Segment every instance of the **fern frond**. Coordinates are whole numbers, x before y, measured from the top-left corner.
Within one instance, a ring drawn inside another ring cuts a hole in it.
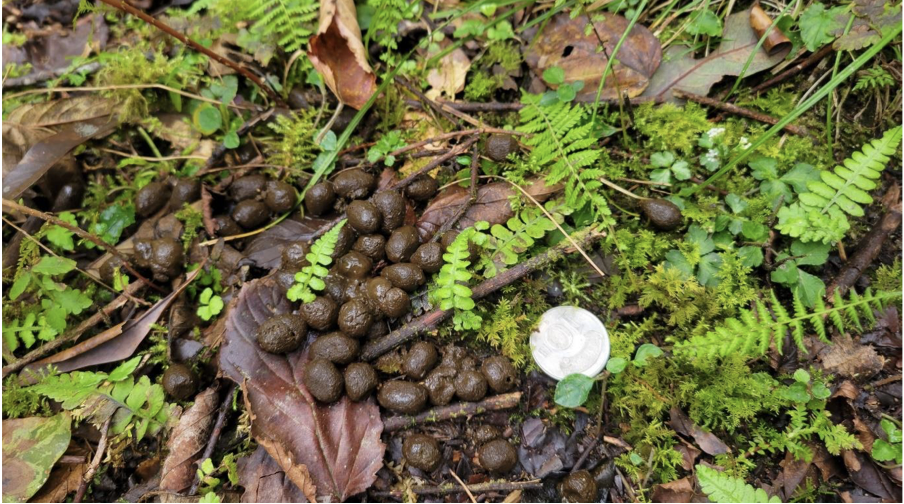
[[[556,224],[538,207],[528,207],[507,221],[505,226],[495,224],[490,229],[490,236],[487,243],[488,254],[484,257],[481,265],[484,269],[484,277],[493,278],[500,270],[517,263],[519,255],[531,247],[548,232],[556,229]],[[549,214],[560,224],[564,218],[559,211],[568,208],[563,205],[547,205]]]
[[[840,240],[850,227],[846,215],[861,217],[865,214],[861,205],[872,204],[873,198],[867,193],[877,187],[876,181],[901,142],[902,129],[900,126],[887,131],[882,137],[864,145],[861,151],[855,152],[843,162],[843,166],[836,166],[834,170],[825,170],[820,173],[820,180],[807,182],[807,191],[799,194],[799,201],[783,208],[779,211],[777,229],[788,236],[798,237],[803,241],[822,241],[826,243]]]
[[[163,427],[170,415],[171,405],[165,402],[165,393],[161,385],[151,383],[147,376],[143,376],[136,382],[131,374],[142,360],[140,355],[123,363],[110,373],[78,372],[46,376],[38,384],[31,386],[29,390],[61,403],[63,409],[72,411],[76,418],[89,420],[98,425],[112,417],[110,431],[114,434],[129,432],[137,440],[141,440],[147,434],[154,435]]]
[[[850,319],[858,332],[862,332],[865,326],[859,321],[858,311],[886,306],[903,295],[899,292],[872,292],[867,289],[862,296],[852,293],[847,301],[836,295],[834,306],[828,307],[819,299],[813,312],[809,313],[795,292],[793,303],[795,312],[793,318],[772,293],[770,303],[773,317],[764,302],[757,301],[755,314],[751,310],[741,309],[739,319],[732,318],[707,333],[676,344],[674,350],[676,355],[695,357],[715,356],[722,357],[737,353],[747,356],[763,356],[768,350],[770,343],[774,343],[778,352],[782,353],[782,343],[786,333],[790,330],[794,340],[800,350],[806,352],[803,341],[805,323],[822,339],[827,341],[824,320],[827,316],[841,333],[849,329],[844,316]]]
[[[305,257],[309,264],[295,275],[295,284],[287,290],[287,298],[292,301],[300,300],[304,303],[311,303],[316,297],[313,290],[321,291],[326,287],[323,279],[330,273],[326,267],[332,263],[332,255],[338,241],[339,233],[347,221],[344,219],[311,245],[311,250]]]
[[[593,124],[584,121],[584,109],[579,105],[560,101],[549,105],[541,105],[540,96],[526,95],[522,99],[525,106],[520,112],[521,124],[517,130],[533,135],[524,140],[525,144],[531,147],[530,162],[538,167],[549,169],[545,180],[549,185],[565,181],[565,199],[567,204],[576,209],[589,205],[595,217],[605,225],[612,224],[611,212],[605,199],[600,192],[602,172],[597,169],[589,169],[599,161],[600,151],[595,148],[596,140],[591,136]]]
[[[472,311],[476,305],[472,298],[472,291],[467,284],[473,275],[467,268],[472,264],[468,259],[470,255],[469,244],[473,243],[482,247],[486,242],[488,236],[481,232],[490,226],[486,221],[481,221],[459,233],[454,240],[447,248],[443,258],[445,263],[436,277],[436,283],[430,294],[430,298],[443,310],[455,310],[453,320],[456,330],[471,330],[480,328],[482,321],[481,317]]]
[[[286,52],[291,53],[306,45],[313,32],[314,22],[318,19],[319,4],[318,0],[258,0],[251,4],[246,12],[246,16],[249,20],[254,22],[254,29],[266,33],[272,33]]]
[[[776,496],[771,497],[762,489],[755,488],[740,479],[734,478],[704,465],[696,465],[696,473],[702,489],[712,502],[729,503],[782,503],[781,499]]]

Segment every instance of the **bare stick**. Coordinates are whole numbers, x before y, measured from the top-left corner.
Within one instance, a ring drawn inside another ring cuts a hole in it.
[[[507,409],[517,406],[521,397],[521,392],[512,392],[489,397],[479,402],[462,402],[445,406],[432,408],[414,417],[402,415],[384,418],[384,431],[390,432],[414,426],[476,415],[491,411]]]
[[[216,421],[210,437],[203,453],[196,463],[199,465],[212,456],[213,452],[221,434],[224,426],[226,416],[234,393],[236,389],[236,384],[232,384],[227,394],[221,403]],[[200,479],[196,476],[188,494],[190,496],[196,495],[200,484]]]
[[[251,80],[267,94],[271,99],[280,104],[285,105],[284,101],[270,86],[266,85],[255,75],[246,68],[228,59],[205,47],[188,37],[178,32],[166,24],[134,7],[123,0],[100,0],[101,2],[130,14],[136,17],[175,38],[184,44],[218,62],[231,68]]]
[[[527,481],[517,482],[497,481],[471,485],[467,486],[473,493],[480,494],[490,492],[509,492],[517,490],[533,490],[542,488],[542,483],[540,479]],[[412,491],[418,495],[444,495],[464,492],[464,489],[458,486],[450,484],[438,485],[440,486],[427,485],[413,486]],[[371,496],[386,498],[403,498],[402,491],[396,490],[390,491],[379,491],[371,492]]]
[[[107,443],[109,430],[112,419],[112,415],[105,420],[101,432],[101,436],[97,450],[79,486],[73,501],[75,503],[80,503],[85,495],[88,485],[92,480],[103,458]]]
[[[141,281],[161,293],[166,291],[155,284],[135,270],[129,263],[129,259],[116,248],[97,237],[52,215],[21,205],[11,200],[5,198],[1,200],[3,206],[30,216],[37,217],[47,222],[63,227],[76,234],[81,238],[88,240],[120,259],[127,270]]]
[[[477,504],[477,502],[474,496],[467,486],[460,478],[455,472],[450,469],[450,473],[456,481],[460,484],[462,488],[467,494],[472,503]]]
[[[782,82],[820,61],[834,50],[830,43],[811,55],[800,63],[786,70],[772,78],[752,88],[750,92],[756,93]]]
[[[79,324],[75,329],[53,340],[48,342],[17,360],[2,368],[2,376],[5,377],[10,373],[18,371],[27,365],[43,357],[66,344],[75,341],[88,330],[96,326],[116,310],[124,306],[144,284],[138,283],[130,283],[118,297]]]
[[[445,154],[435,159],[426,165],[397,183],[390,187],[390,189],[403,189],[423,173],[428,173],[445,162],[463,153],[472,145],[477,142],[478,138],[475,134],[475,136],[466,140],[461,144],[457,145]]]
[[[371,361],[395,347],[413,339],[418,335],[434,328],[453,314],[452,310],[435,309],[422,315],[400,328],[383,337],[365,345],[360,358],[365,361]],[[544,253],[527,260],[508,270],[500,272],[497,276],[483,282],[473,289],[471,297],[475,300],[483,298],[501,288],[522,278],[536,269],[543,267],[559,259],[564,255],[573,251],[571,244],[566,242],[562,242]],[[589,229],[576,233],[573,237],[576,242],[584,248],[602,235],[598,232]]]
[[[681,90],[676,89],[672,91],[676,97],[685,99],[711,107],[725,112],[755,120],[767,124],[774,125],[778,123],[778,119],[758,112],[714,99]],[[782,129],[790,133],[801,136],[809,136],[809,133],[803,128],[789,124]]]

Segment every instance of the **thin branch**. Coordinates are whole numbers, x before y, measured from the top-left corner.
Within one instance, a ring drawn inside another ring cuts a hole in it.
[[[252,81],[273,100],[278,104],[285,105],[285,103],[277,93],[246,68],[226,58],[207,48],[190,38],[178,32],[166,24],[136,8],[123,0],[98,0],[103,3],[132,15],[175,38],[184,44],[218,62],[231,68]]]
[[[236,389],[237,385],[233,383],[225,397],[222,401],[219,409],[217,418],[205,449],[197,463],[200,464],[212,456],[217,443],[220,437],[225,423],[225,419],[232,401],[232,397]],[[196,475],[188,494],[190,496],[196,495],[200,484],[200,478]]]
[[[90,464],[88,469],[83,477],[72,503],[80,503],[85,495],[88,486],[92,480],[103,458],[107,445],[109,429],[112,419],[112,415],[105,420],[101,432],[101,436],[97,450]]]
[[[445,406],[432,408],[414,417],[401,415],[384,418],[384,431],[390,432],[415,426],[481,414],[490,411],[509,409],[517,406],[521,398],[521,392],[512,392],[489,397],[477,402],[462,402]]]
[[[88,240],[120,259],[127,270],[141,281],[155,290],[162,293],[166,292],[164,289],[158,286],[135,270],[130,264],[128,258],[119,250],[97,237],[52,215],[21,205],[9,199],[3,198],[2,205],[12,210],[20,212],[27,215],[33,216],[62,227],[76,234],[81,238]]]
[[[774,125],[778,124],[779,119],[748,109],[714,99],[681,90],[676,89],[672,91],[676,97],[685,99],[711,107],[725,112],[755,120],[767,124]],[[809,136],[809,133],[803,128],[789,124],[786,124],[783,129],[788,132],[800,136]]]

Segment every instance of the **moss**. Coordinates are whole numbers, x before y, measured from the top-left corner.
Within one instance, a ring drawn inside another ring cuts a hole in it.
[[[706,116],[706,110],[697,104],[689,103],[682,107],[669,103],[657,106],[651,103],[644,103],[635,110],[635,128],[648,139],[647,146],[653,151],[672,151],[679,152],[686,156],[690,155],[695,146],[699,135],[712,127]]]

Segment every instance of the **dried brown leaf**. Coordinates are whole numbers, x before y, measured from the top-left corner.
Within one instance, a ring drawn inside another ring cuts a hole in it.
[[[667,503],[679,503],[690,502],[695,495],[694,486],[692,482],[692,477],[686,477],[663,484],[653,485],[652,502]]]
[[[274,315],[291,312],[292,307],[285,295],[285,291],[270,277],[246,283],[227,309],[223,347],[219,355],[220,370],[224,375],[243,386],[246,402],[252,418],[252,435],[280,465],[292,481],[302,489],[309,484],[304,478],[305,472],[297,466],[305,466],[316,486],[318,497],[344,500],[369,488],[382,464],[385,445],[379,440],[383,427],[378,407],[372,398],[359,402],[353,402],[344,397],[332,405],[319,404],[308,392],[302,381],[303,369],[308,360],[307,351],[298,351],[285,355],[275,355],[264,352],[257,346],[255,334],[259,325]]]
[[[457,48],[440,59],[436,68],[432,68],[427,75],[427,82],[433,87],[424,94],[429,98],[435,100],[441,96],[445,96],[450,99],[454,99],[455,95],[464,89],[467,74],[471,66],[471,61],[462,49]],[[452,43],[444,39],[443,48]]]
[[[259,447],[250,456],[239,459],[238,466],[239,484],[245,488],[245,492],[242,497],[242,502],[254,503],[261,502],[287,503],[292,502],[315,502],[297,487],[281,468],[279,464],[271,457],[263,447]],[[313,482],[310,486],[309,491],[314,491]]]
[[[761,8],[758,1],[750,8],[750,23],[758,39],[762,38],[773,22],[772,18]],[[764,40],[763,46],[769,55],[788,49],[792,45],[790,39],[783,34],[776,26],[769,33]]]
[[[790,46],[770,54],[762,49],[757,49],[758,38],[750,22],[750,9],[732,14],[725,21],[722,40],[718,48],[707,56],[696,60],[692,52],[683,47],[673,46],[667,51],[664,61],[652,78],[649,86],[644,92],[642,96],[659,100],[676,101],[671,90],[676,89],[706,96],[713,85],[727,76],[738,76],[743,72],[748,77],[772,67],[781,62],[790,50]],[[751,64],[745,69],[749,58]]]
[[[716,436],[710,432],[705,431],[698,426],[685,414],[678,407],[673,407],[670,411],[670,424],[675,431],[687,437],[692,437],[700,448],[706,453],[710,455],[717,455],[726,453],[730,451],[729,447]]]
[[[360,29],[357,21],[354,0],[324,0],[320,5],[320,19],[317,34],[311,39],[308,55],[312,64],[321,75],[327,85],[342,103],[356,109],[360,109],[376,91],[376,76],[368,63]]]
[[[492,224],[502,224],[514,215],[509,199],[517,191],[508,182],[495,182],[481,186],[478,190],[477,200],[457,223],[456,229],[464,229],[479,221],[486,221]],[[422,241],[428,241],[438,229],[457,214],[470,198],[469,191],[456,185],[447,189],[430,203],[416,223]],[[541,203],[561,190],[561,185],[548,186],[541,180],[535,180],[523,186],[524,190]]]
[[[871,345],[860,344],[847,337],[835,339],[834,344],[828,347],[821,357],[824,369],[829,373],[840,375],[847,378],[868,379],[881,371],[885,363],[885,359],[877,353]]]
[[[900,495],[900,489],[895,487],[891,482],[885,472],[880,469],[870,458],[869,456],[856,450],[845,450],[843,453],[843,460],[853,483],[870,493],[883,499],[887,499],[891,502],[898,502]]]
[[[561,67],[565,72],[565,82],[584,81],[584,86],[576,98],[581,101],[595,101],[600,80],[608,61],[607,55],[611,55],[630,22],[621,15],[609,14],[595,22],[592,30],[588,26],[588,16],[580,16],[573,18],[566,12],[553,17],[543,31],[536,36],[525,55],[525,60],[537,75],[542,75],[543,71],[553,66]],[[614,99],[625,93],[630,97],[638,96],[645,90],[663,58],[660,41],[645,27],[636,23],[616,55],[617,62],[612,66],[601,95],[603,99]],[[605,47],[605,51],[597,51],[601,39]]]
[[[306,216],[300,220],[287,219],[255,236],[245,250],[245,256],[258,267],[268,269],[278,268],[281,263],[282,252],[289,244],[300,241],[306,242],[321,234],[330,228],[336,223],[336,219],[325,219],[314,217]]]
[[[196,472],[196,463],[205,448],[218,406],[218,395],[215,386],[203,391],[195,397],[193,405],[182,414],[173,430],[167,443],[169,452],[164,462],[159,485],[160,489],[178,493],[190,487],[194,480]]]
[[[52,363],[59,372],[67,372],[92,366],[123,360],[132,355],[139,345],[150,332],[152,324],[156,323],[172,302],[201,272],[203,268],[198,268],[188,276],[178,289],[156,303],[135,320],[118,324],[77,345],[26,366],[20,374],[25,380],[33,379],[37,371]]]
[[[45,503],[66,502],[66,497],[77,490],[88,467],[88,464],[83,463],[79,464],[59,464],[51,472],[45,485],[28,501],[32,503]]]

